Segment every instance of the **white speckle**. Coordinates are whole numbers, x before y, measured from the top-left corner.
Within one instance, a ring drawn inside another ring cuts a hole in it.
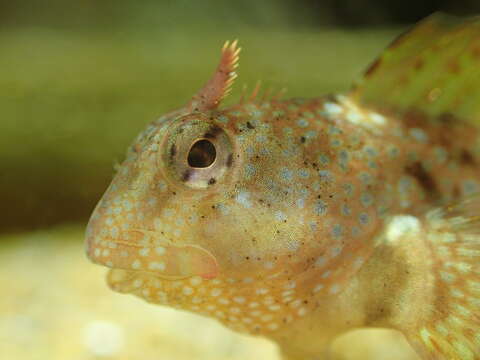
[[[268,289],[264,288],[261,288],[256,290],[256,294],[262,295],[268,293]]]
[[[297,313],[300,316],[305,316],[307,312],[307,309],[302,307],[302,308],[299,309]]]
[[[217,288],[213,288],[215,289],[212,289],[211,294],[211,296],[215,297],[220,295],[222,292],[222,290]]]
[[[102,253],[102,256],[107,257],[110,255],[110,251],[108,249],[104,249]]]
[[[274,267],[274,263],[270,261],[266,262],[263,264],[266,269],[273,269]]]
[[[87,348],[94,356],[103,357],[109,357],[117,355],[123,346],[124,342],[124,334],[123,329],[114,323],[103,321],[95,321],[88,323],[84,330],[84,343]]]
[[[158,291],[156,294],[160,303],[166,304],[168,302],[168,298],[167,294],[163,291]]]
[[[142,256],[148,256],[149,252],[150,252],[150,248],[143,248],[139,250],[139,255]]]
[[[347,113],[346,118],[347,120],[355,124],[357,124],[361,123],[364,119],[363,115],[353,110],[351,110]]]
[[[278,324],[274,323],[270,323],[272,324],[268,324],[267,328],[270,330],[274,330],[278,329]]]
[[[336,115],[342,113],[343,110],[342,107],[337,104],[333,103],[325,103],[324,106],[325,111],[332,115]]]
[[[139,270],[142,265],[141,263],[138,259],[134,261],[131,266],[132,266],[132,268],[137,270],[138,268]]]
[[[165,248],[161,246],[157,246],[155,249],[155,251],[158,255],[162,255],[165,254]]]
[[[220,298],[218,301],[219,303],[224,305],[228,305],[230,302],[228,299],[224,298]]]
[[[232,309],[231,307],[229,311],[234,314],[239,314],[241,312],[240,308],[236,307],[233,307]]]
[[[193,289],[190,287],[185,286],[182,290],[183,294],[188,296],[189,295],[193,294]]]
[[[386,233],[387,235],[387,241],[394,242],[407,233],[411,231],[418,232],[421,226],[420,221],[416,217],[408,215],[400,215],[392,218],[388,225]]]
[[[290,302],[290,306],[293,308],[296,308],[300,306],[301,304],[301,300],[298,299],[296,300],[291,303]]]
[[[141,279],[135,279],[133,282],[134,289],[135,288],[140,288],[142,286],[143,282],[143,280]]]
[[[322,256],[320,256],[320,258],[319,256],[315,262],[315,266],[319,267],[323,267],[326,263],[327,261],[326,257]]]
[[[334,284],[333,287],[332,285],[329,291],[330,294],[337,294],[340,290],[340,288],[338,284]]]
[[[250,193],[244,190],[242,190],[237,194],[236,199],[236,201],[240,204],[247,208],[250,208],[252,205],[249,199],[250,195]]]
[[[246,299],[244,297],[236,296],[238,297],[234,297],[233,300],[238,303],[243,304],[241,303],[245,303]]]
[[[94,252],[94,256],[97,257],[99,257],[101,253],[101,250],[99,248],[95,248]]]
[[[244,318],[242,318],[242,322],[247,323],[251,323],[254,321],[250,318],[246,317]]]
[[[275,214],[275,219],[278,221],[285,221],[287,218],[286,214],[281,211],[276,211]]]
[[[322,274],[321,277],[324,278],[324,279],[329,277],[331,273],[331,272],[332,271],[328,270]]]
[[[198,276],[195,276],[190,279],[190,284],[193,286],[197,286],[201,284],[202,282],[202,278]]]
[[[225,316],[224,312],[220,311],[216,311],[215,314],[216,317],[220,318],[224,318]]]
[[[273,319],[273,315],[269,314],[265,315],[260,318],[262,322],[267,322]]]
[[[380,114],[376,113],[370,113],[370,117],[373,122],[379,125],[384,125],[386,122],[386,120],[384,116]]]
[[[280,308],[280,305],[274,304],[276,305],[272,305],[267,308],[270,308],[268,309],[272,311],[276,311],[280,310],[281,306]]]
[[[148,267],[149,267],[150,270],[155,270],[164,271],[166,266],[164,262],[150,262]]]
[[[324,287],[324,285],[322,284],[318,284],[313,288],[313,292],[316,293],[323,289]]]

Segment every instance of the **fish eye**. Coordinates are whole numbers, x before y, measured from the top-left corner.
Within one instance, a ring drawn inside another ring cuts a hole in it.
[[[226,180],[233,164],[233,146],[229,134],[217,123],[212,119],[200,114],[191,114],[178,119],[167,128],[161,145],[162,149],[160,160],[160,167],[171,182],[179,186],[185,186],[195,189],[205,189],[220,184]]]
[[[215,162],[216,156],[216,150],[215,146],[212,142],[207,139],[202,139],[194,142],[192,146],[189,151],[187,160],[190,167],[195,168],[206,168],[210,166]]]

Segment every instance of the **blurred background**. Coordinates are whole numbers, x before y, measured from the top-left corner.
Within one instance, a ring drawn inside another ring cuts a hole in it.
[[[0,0],[0,286],[0,359],[88,359],[92,358],[139,359],[244,359],[249,358],[276,359],[275,348],[269,344],[231,334],[214,323],[191,315],[147,305],[136,299],[111,293],[103,282],[104,270],[89,264],[82,254],[82,232],[90,213],[111,179],[114,164],[121,161],[126,147],[145,125],[167,111],[184,104],[209,76],[217,62],[220,48],[225,40],[238,38],[242,47],[238,80],[229,101],[233,103],[244,83],[252,88],[257,80],[274,89],[288,88],[287,96],[315,96],[344,90],[396,35],[423,17],[440,10],[459,15],[480,14],[480,3],[475,0],[435,0],[416,2],[372,0],[248,0],[238,1],[80,0],[35,0],[13,1]],[[402,339],[390,334],[370,335],[391,352],[398,348],[398,356],[389,359],[414,359]],[[365,348],[341,359],[375,358],[374,350]],[[208,329],[196,344],[189,335],[189,330]],[[212,337],[224,341],[221,347],[212,342]],[[192,346],[193,352],[186,351],[184,344]]]

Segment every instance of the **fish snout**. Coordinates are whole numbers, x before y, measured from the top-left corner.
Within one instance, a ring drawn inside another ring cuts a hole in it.
[[[206,279],[215,278],[218,274],[219,268],[216,258],[207,250],[197,245],[191,244],[180,244],[174,243],[154,231],[134,230],[112,232],[105,228],[106,224],[101,224],[98,219],[92,218],[87,226],[85,243],[87,257],[94,263],[116,269],[151,272],[160,277],[169,278],[178,278],[194,276],[200,276]]]

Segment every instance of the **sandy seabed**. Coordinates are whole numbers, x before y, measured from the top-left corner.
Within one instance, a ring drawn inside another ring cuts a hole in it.
[[[132,296],[114,293],[107,287],[104,279],[106,270],[88,262],[84,255],[82,228],[71,227],[19,235],[4,236],[0,238],[0,284],[2,292],[0,298],[0,359],[29,360],[85,360],[89,359],[130,360],[243,360],[248,359],[279,360],[280,356],[275,345],[264,339],[240,335],[228,330],[213,320],[185,312],[149,304]],[[354,331],[338,339],[334,345],[335,360],[418,360],[402,336],[392,331],[380,330]]]

